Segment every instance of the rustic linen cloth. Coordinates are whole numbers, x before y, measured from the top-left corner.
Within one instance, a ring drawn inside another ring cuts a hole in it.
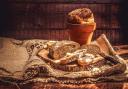
[[[8,81],[15,80],[12,82],[17,82],[21,84],[24,84],[32,82],[38,82],[49,83],[53,82],[55,83],[74,84],[91,83],[104,82],[109,81],[118,82],[127,81],[128,79],[127,70],[125,73],[116,75],[113,75],[105,77],[90,78],[86,78],[82,77],[86,74],[82,74],[82,72],[66,72],[52,68],[49,64],[40,58],[36,55],[39,50],[43,49],[47,49],[47,44],[48,46],[49,42],[48,40],[41,40],[37,39],[29,40],[24,40],[22,41],[9,38],[0,38],[0,80],[3,81]],[[99,46],[106,54],[111,55],[116,55],[115,52],[110,44],[103,34],[102,36],[97,39],[96,41],[92,42],[92,44],[95,44]],[[49,43],[53,45],[59,41],[53,41]],[[125,63],[122,58],[119,57],[122,63]],[[63,79],[60,77],[65,77],[68,79]],[[78,79],[79,78],[81,79]],[[18,80],[20,81],[17,81]]]

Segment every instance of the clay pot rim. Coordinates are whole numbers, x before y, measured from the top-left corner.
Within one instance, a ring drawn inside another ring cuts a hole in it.
[[[67,25],[72,25],[77,26],[90,25],[94,25],[95,24],[96,26],[96,22],[90,23],[78,24],[74,24],[67,22]]]

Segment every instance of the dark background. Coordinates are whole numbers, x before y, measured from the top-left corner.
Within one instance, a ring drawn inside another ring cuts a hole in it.
[[[69,35],[66,28],[66,21],[67,13],[74,9],[79,8],[85,7],[89,8],[93,11],[97,25],[97,29],[95,32],[93,39],[95,39],[103,33],[105,34],[113,45],[128,44],[128,0],[5,0],[1,0],[0,7],[0,36],[5,37],[10,37],[18,39],[25,39],[38,38],[43,39],[62,40],[67,40],[69,39]]]

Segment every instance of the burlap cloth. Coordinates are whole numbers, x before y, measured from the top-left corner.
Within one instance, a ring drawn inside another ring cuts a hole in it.
[[[47,44],[53,44],[60,41],[52,41],[35,39],[31,40],[22,40],[22,41],[9,38],[0,38],[0,80],[1,82],[10,83],[15,83],[21,85],[33,82],[52,83],[72,84],[83,84],[90,83],[109,82],[127,82],[128,80],[128,72],[126,68],[126,71],[124,73],[120,74],[113,75],[104,77],[88,78],[79,78],[82,76],[81,72],[76,73],[76,75],[74,78],[70,79],[65,79],[53,77],[54,76],[49,77],[50,75],[45,77],[40,77],[48,74],[44,73],[43,75],[43,71],[40,70],[46,70],[41,68],[46,68],[50,69],[48,72],[50,71],[51,75],[53,75],[62,77],[61,76],[61,72],[64,72],[62,71],[53,72],[56,71],[56,70],[52,68],[44,61],[36,55],[39,50],[45,48],[43,49],[47,49]],[[101,35],[97,40],[92,42],[91,44],[93,44],[97,45],[101,48],[103,52],[109,55],[114,55],[118,56],[110,44],[105,35]],[[65,76],[71,77],[75,74],[73,73],[67,73],[69,74],[65,74]],[[125,64],[125,61],[120,57],[119,56],[120,61]],[[75,77],[76,77],[81,79],[75,79]],[[59,73],[60,75],[58,75]],[[127,63],[126,64],[127,66]]]

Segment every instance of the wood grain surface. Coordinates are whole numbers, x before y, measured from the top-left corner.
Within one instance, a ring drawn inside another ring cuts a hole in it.
[[[21,85],[18,87],[14,85],[6,84],[7,85],[3,84],[0,84],[0,89],[128,89],[128,83],[104,83],[90,84],[75,85],[69,84],[71,85],[61,84],[46,84],[39,82],[35,83],[32,83],[24,85]]]
[[[77,1],[73,3],[68,2],[68,1],[61,0],[59,1],[62,3],[57,4],[59,0],[38,0],[35,2],[31,0],[22,0],[24,1],[18,0],[9,0],[9,2],[4,1],[4,3],[1,3],[0,8],[1,6],[0,11],[2,11],[2,13],[0,17],[1,18],[0,22],[2,22],[0,34],[0,36],[17,38],[18,39],[41,38],[39,39],[63,40],[68,40],[69,38],[66,22],[67,18],[67,14],[72,10],[77,8],[81,8],[85,7],[89,8],[93,11],[97,25],[97,30],[95,31],[93,39],[96,39],[100,34],[105,33],[109,39],[111,43],[115,45],[120,44],[124,44],[128,43],[128,36],[128,32],[127,27],[128,29],[128,24],[126,23],[121,23],[127,21],[127,13],[123,11],[128,7],[124,5],[126,4],[120,5],[119,1],[113,0],[101,0],[103,1],[97,0],[98,1],[93,0],[92,1],[87,0],[88,3],[84,2],[84,0]],[[98,2],[96,3],[91,3],[93,2]],[[41,3],[36,3],[36,2],[40,2]]]

